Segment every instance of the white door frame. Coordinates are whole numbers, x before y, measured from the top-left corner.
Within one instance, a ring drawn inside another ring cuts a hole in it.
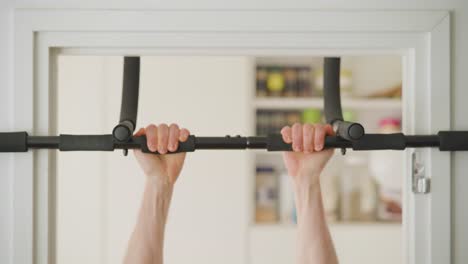
[[[404,61],[404,95],[405,133],[427,134],[450,129],[450,17],[447,11],[265,11],[217,11],[95,10],[68,10],[16,9],[15,13],[14,94],[14,129],[37,135],[56,134],[55,123],[54,80],[55,52],[107,54],[191,54],[320,55],[377,53],[402,54]],[[55,228],[55,163],[53,151],[40,150],[14,156],[14,198],[13,263],[53,263]],[[431,149],[421,150],[427,166],[425,171],[432,180],[432,189],[430,195],[414,195],[411,191],[411,182],[408,163],[405,172],[405,229],[404,254],[406,263],[451,263],[450,153]]]

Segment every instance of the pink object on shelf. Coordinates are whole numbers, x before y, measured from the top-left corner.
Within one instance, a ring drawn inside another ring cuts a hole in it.
[[[380,120],[379,125],[379,127],[390,126],[400,127],[401,123],[400,119],[394,118],[388,117],[390,118],[385,118]]]

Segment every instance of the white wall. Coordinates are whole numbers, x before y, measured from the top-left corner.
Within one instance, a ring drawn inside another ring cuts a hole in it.
[[[126,251],[128,240],[134,227],[143,190],[144,178],[131,152],[128,157],[123,157],[121,151],[111,153],[60,152],[58,156],[57,183],[57,263],[120,263]],[[249,175],[249,169],[246,152],[233,151],[211,152],[198,151],[188,155],[185,166],[175,188],[166,235],[165,257],[168,263],[244,263],[247,249],[246,235],[249,216],[246,208],[250,192],[246,187]],[[188,56],[154,57],[142,57],[141,68],[138,128],[153,123],[176,123],[188,128],[196,135],[248,134],[248,93],[252,84],[252,65],[247,57]],[[60,56],[58,66],[59,71],[58,92],[58,130],[64,133],[109,133],[118,121],[120,106],[122,78],[122,57]]]
[[[309,0],[282,1],[278,0],[247,0],[231,1],[203,0],[199,1],[181,0],[160,2],[147,0],[103,0],[98,2],[90,0],[1,0],[0,5],[0,59],[0,121],[0,130],[11,128],[11,119],[13,109],[11,103],[11,95],[14,89],[12,82],[13,77],[11,55],[13,51],[12,41],[13,31],[11,20],[12,7],[71,8],[140,8],[145,9],[152,8],[156,9],[161,8],[188,9],[192,8],[205,9],[209,8],[214,9],[302,9],[306,8],[333,9],[391,9],[402,10],[406,9],[419,10],[447,9],[453,11],[452,26],[452,115],[452,129],[468,130],[468,120],[466,116],[468,109],[466,102],[468,95],[468,76],[465,71],[468,67],[468,20],[468,1],[464,0],[338,0],[331,1]],[[468,199],[468,195],[463,188],[468,185],[468,178],[466,174],[468,170],[468,153],[453,153],[452,175],[446,175],[453,178],[452,182],[453,252],[453,263],[465,263],[468,258],[468,208],[465,201]],[[0,251],[0,263],[9,263],[11,253],[12,207],[12,198],[11,187],[13,176],[10,159],[11,155],[0,154]]]

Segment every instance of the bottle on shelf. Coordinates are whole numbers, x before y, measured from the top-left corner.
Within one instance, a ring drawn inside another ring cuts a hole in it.
[[[402,213],[401,203],[402,201],[402,186],[403,182],[402,175],[403,154],[399,152],[372,152],[370,155],[369,169],[379,185],[379,198],[378,219],[386,221],[401,221]],[[383,118],[379,124],[379,133],[397,133],[401,131],[400,124],[400,119],[396,118]]]
[[[268,110],[257,110],[256,121],[256,134],[262,136],[274,133],[276,134],[279,133],[283,126],[290,125],[301,121],[301,112],[297,111]]]
[[[298,96],[301,97],[309,97],[313,95],[312,91],[312,87],[311,76],[312,76],[311,72],[311,68],[309,67],[303,66],[305,67],[299,67],[298,70]]]
[[[313,81],[312,68],[308,66],[281,66],[283,65],[270,66],[258,65],[256,68],[256,93],[257,97],[309,97],[313,95]]]
[[[296,68],[294,67],[285,67],[283,71],[283,73],[285,80],[285,89],[284,96],[287,97],[297,97],[298,95],[298,73]]]
[[[377,188],[369,172],[367,164],[367,158],[361,153],[357,153],[353,152],[348,154],[345,159],[345,166],[341,175],[341,179],[340,183],[341,187],[341,206],[340,210],[341,216],[341,220],[346,221],[376,221],[377,203]]]
[[[279,181],[278,176],[275,172],[274,167],[257,167],[256,171],[255,188],[255,223],[274,223],[279,221]]]
[[[333,222],[339,220],[340,188],[340,176],[342,171],[343,163],[343,155],[334,154],[331,158],[322,172],[321,177],[320,185],[321,185],[323,204],[326,217],[328,221]]]
[[[257,97],[265,97],[268,95],[267,84],[267,80],[268,72],[266,67],[262,66],[257,66],[256,73],[256,93]]]
[[[285,169],[280,176],[280,217],[281,223],[286,224],[290,224],[295,223],[295,205],[294,196],[291,184],[290,177]]]

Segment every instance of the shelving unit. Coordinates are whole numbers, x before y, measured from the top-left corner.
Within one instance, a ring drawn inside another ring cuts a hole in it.
[[[399,263],[402,259],[401,252],[402,228],[400,222],[384,222],[380,221],[364,222],[359,221],[347,222],[336,221],[329,223],[330,231],[335,244],[338,255],[342,263]],[[250,264],[271,263],[290,263],[295,257],[296,235],[296,225],[292,223],[255,223],[255,204],[248,208],[251,212],[250,224],[248,232],[250,259]],[[351,111],[356,113],[356,121],[365,123],[366,132],[375,133],[378,129],[378,120],[383,117],[397,115],[402,113],[402,105],[401,98],[372,98],[356,95],[342,96],[342,107],[344,111]],[[255,129],[259,111],[302,111],[308,109],[323,110],[323,98],[316,94],[311,97],[258,97],[252,92],[251,107]],[[309,66],[314,69],[318,69],[322,63],[320,58],[316,57],[306,58],[267,58],[263,57],[254,59],[255,65],[270,66],[284,65],[289,66]],[[260,151],[251,151],[254,166],[269,164],[283,172],[284,167],[280,153],[271,153]],[[255,174],[254,172],[250,185],[251,191],[255,190]],[[351,59],[345,59],[344,64],[351,68],[354,64]],[[352,150],[346,155],[355,155]],[[369,93],[368,89],[361,94]],[[372,247],[372,252],[368,249]]]
[[[301,110],[309,108],[316,108],[320,109],[323,108],[323,97],[316,97],[314,98],[256,98],[253,102],[253,108],[261,110],[265,109],[268,110]],[[342,98],[342,107],[345,109],[350,109],[358,111],[369,110],[401,110],[402,104],[401,99],[373,98]]]
[[[338,256],[342,263],[375,263],[390,264],[399,263],[402,259],[400,243],[402,239],[401,225],[393,223],[333,223],[329,225],[331,234],[335,245]],[[252,254],[251,264],[276,263],[291,263],[295,258],[296,236],[296,227],[293,225],[256,225],[251,228],[249,236],[251,252],[256,252]],[[373,245],[378,245],[377,250],[375,246],[372,250],[368,250]],[[378,262],[374,261],[378,258]]]

